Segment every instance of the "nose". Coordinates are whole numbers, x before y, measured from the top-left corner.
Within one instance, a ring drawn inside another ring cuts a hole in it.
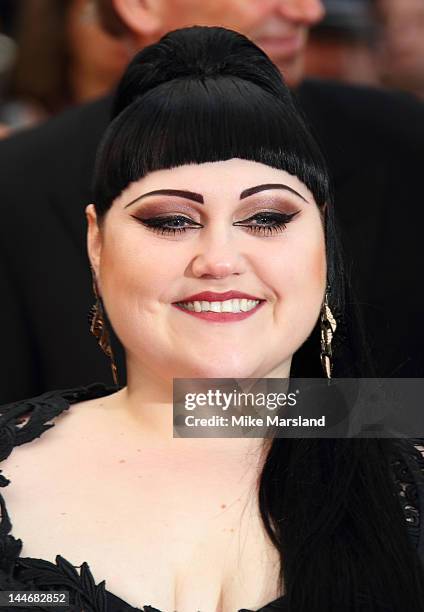
[[[201,251],[196,255],[192,261],[192,272],[195,277],[200,278],[225,278],[230,276],[243,274],[246,270],[246,261],[236,248],[235,241],[229,236],[225,237],[216,235],[205,242]]]
[[[319,22],[325,15],[325,10],[321,0],[279,0],[278,5],[278,9],[281,17],[291,22],[308,26],[312,26]]]

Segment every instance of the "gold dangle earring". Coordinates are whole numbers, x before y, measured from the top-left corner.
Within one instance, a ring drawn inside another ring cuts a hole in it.
[[[113,352],[110,341],[110,336],[106,324],[103,305],[98,289],[94,271],[92,268],[93,287],[93,291],[96,299],[95,304],[91,307],[90,318],[90,331],[97,339],[99,345],[103,351],[110,359],[113,380],[115,385],[119,385],[118,378],[117,368]]]
[[[337,323],[329,306],[328,299],[329,287],[327,287],[324,300],[321,311],[321,317],[320,321],[321,329],[321,354],[320,352],[321,363],[327,378],[331,378],[332,367],[333,365],[332,360],[333,356],[332,349],[332,340],[337,327]]]

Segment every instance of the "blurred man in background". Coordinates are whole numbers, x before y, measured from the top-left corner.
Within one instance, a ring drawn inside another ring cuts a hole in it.
[[[413,99],[317,81],[302,81],[305,48],[309,28],[324,16],[320,0],[131,0],[98,0],[97,6],[103,25],[136,51],[172,29],[195,24],[227,26],[248,35],[266,51],[282,71],[322,145],[334,177],[336,205],[343,245],[366,323],[366,333],[381,376],[422,376],[424,367],[422,319],[423,304],[417,300],[413,289],[418,278],[417,253],[423,221],[422,207],[417,204],[421,193],[421,161],[423,157],[423,110]],[[47,389],[69,387],[97,380],[111,382],[109,363],[88,333],[87,313],[93,300],[85,237],[84,207],[90,200],[90,186],[95,150],[110,117],[111,97],[67,112],[42,126],[0,142],[0,201],[2,222],[0,226],[0,282],[3,322],[0,401],[15,400],[42,392]],[[319,376],[319,347],[313,359]],[[125,364],[119,363],[121,378]]]
[[[303,77],[304,67],[304,52],[307,44],[309,28],[321,20],[324,15],[324,8],[321,0],[213,0],[202,0],[165,0],[128,2],[119,0],[98,0],[97,4],[101,20],[107,30],[115,35],[128,40],[134,51],[155,41],[168,31],[191,25],[221,26],[236,30],[246,34],[268,54],[283,73],[286,80],[291,86],[297,85]]]

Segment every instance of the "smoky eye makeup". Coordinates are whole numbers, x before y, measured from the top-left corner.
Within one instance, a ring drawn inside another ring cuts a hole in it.
[[[282,196],[271,197],[260,197],[251,202],[244,202],[234,214],[232,224],[236,227],[240,227],[249,233],[262,236],[270,236],[283,232],[291,221],[300,215],[302,206],[296,205],[290,197]],[[202,211],[197,210],[195,205],[191,204],[187,205],[180,201],[176,202],[166,200],[159,202],[148,202],[141,204],[130,216],[148,230],[158,234],[171,236],[186,234],[193,230],[197,230],[203,227]]]
[[[300,211],[310,205],[295,195],[291,195],[289,192],[285,193],[271,194],[262,192],[263,193],[249,198],[249,203],[245,202],[246,206],[243,208],[243,212],[251,210],[255,211],[264,209],[273,210],[276,212],[289,213]]]
[[[155,202],[141,202],[137,207],[135,206],[128,211],[132,217],[145,218],[163,215],[180,214],[190,216],[200,222],[200,213],[193,204],[186,204],[180,201],[174,201],[170,199],[165,201]]]
[[[269,236],[278,234],[284,231],[289,223],[294,219],[299,212],[295,212],[290,214],[268,211],[264,211],[256,213],[243,221],[233,222],[233,226],[242,228],[249,233],[264,236]],[[163,235],[173,235],[171,236],[186,234],[191,230],[195,230],[200,229],[204,226],[183,215],[168,215],[141,219],[137,217],[134,218],[148,230]]]
[[[240,220],[258,212],[267,210],[278,213],[288,213],[297,212],[303,208],[297,197],[288,195],[287,196],[277,195],[258,196],[249,198],[251,202],[241,200],[241,205],[234,211],[234,217]],[[154,202],[141,202],[138,207],[131,208],[131,216],[141,218],[151,217],[156,215],[179,214],[184,214],[191,217],[199,223],[205,212],[204,206],[198,207],[193,203],[185,203],[178,199],[174,201],[170,198],[165,200]]]
[[[141,204],[130,216],[136,221],[152,232],[164,235],[173,235],[186,233],[190,229],[198,229],[202,227],[200,213],[191,205],[187,205],[182,202],[174,202],[171,200],[162,202],[150,202]]]

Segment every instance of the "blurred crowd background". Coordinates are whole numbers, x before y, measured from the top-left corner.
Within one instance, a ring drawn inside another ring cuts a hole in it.
[[[44,120],[70,106],[99,97],[113,88],[131,57],[131,52],[122,40],[110,36],[99,25],[93,3],[89,0],[0,0],[0,137],[4,138],[14,131]],[[311,31],[306,62],[306,75],[363,85],[401,90],[424,100],[424,0],[325,0],[326,18]]]

